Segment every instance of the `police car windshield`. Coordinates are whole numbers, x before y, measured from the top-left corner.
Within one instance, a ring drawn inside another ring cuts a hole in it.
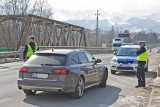
[[[118,49],[117,52],[117,56],[136,56],[136,52],[140,49],[138,48],[130,48],[122,47]]]
[[[115,47],[119,47],[123,44],[119,43],[115,43],[111,46]]]

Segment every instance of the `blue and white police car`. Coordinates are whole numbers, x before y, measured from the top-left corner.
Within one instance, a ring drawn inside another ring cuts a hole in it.
[[[120,47],[114,54],[114,56],[111,61],[111,74],[115,74],[117,72],[126,71],[135,72],[137,70],[137,66],[138,64],[136,60],[137,54],[136,56],[136,52],[140,49],[140,46],[138,45],[124,45]],[[145,71],[148,71],[148,61],[147,61],[145,69]]]

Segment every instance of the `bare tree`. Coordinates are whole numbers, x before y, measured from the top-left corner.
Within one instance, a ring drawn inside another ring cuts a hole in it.
[[[53,15],[53,10],[52,12],[53,8],[49,6],[48,2],[45,0],[36,0],[34,3],[33,7],[30,11],[30,13],[40,16],[47,17],[49,17]]]
[[[0,4],[0,10],[1,10],[3,14],[12,15],[17,15],[32,14],[44,17],[49,17],[53,15],[53,8],[50,6],[49,5],[47,0],[33,0],[35,1],[31,0],[33,1],[29,0],[2,0]],[[34,3],[33,4],[33,5],[30,4]]]
[[[19,0],[19,6],[20,14],[22,14],[23,15],[28,13],[29,6],[30,4],[30,0]]]
[[[2,3],[1,7],[3,10],[4,14],[10,15],[10,14],[14,15],[18,13],[19,9],[18,8],[18,0],[3,0]]]
[[[48,0],[2,0],[0,3],[0,10],[1,14],[8,15],[21,15],[32,14],[40,16],[49,18],[49,17],[53,15],[53,10],[49,5],[47,1]],[[13,20],[8,20],[0,23],[0,38],[3,38],[5,44],[3,45],[9,49],[18,49],[20,45],[20,42],[19,42],[23,36],[24,30],[25,29],[27,25],[22,21],[21,20],[17,20],[11,19]]]

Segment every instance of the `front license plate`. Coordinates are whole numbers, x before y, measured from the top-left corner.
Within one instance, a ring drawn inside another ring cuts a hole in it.
[[[120,67],[130,67],[130,65],[128,64],[121,64]]]
[[[34,73],[32,75],[33,78],[37,78],[46,79],[48,78],[48,74],[44,74]]]

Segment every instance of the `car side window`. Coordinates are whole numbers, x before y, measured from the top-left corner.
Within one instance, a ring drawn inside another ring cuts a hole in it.
[[[71,60],[71,65],[74,65],[80,63],[78,62],[78,58],[77,54],[73,54],[75,55],[72,55]]]
[[[87,56],[89,63],[91,63],[95,62],[95,58],[90,54],[87,52],[85,52],[86,57]]]
[[[85,54],[81,52],[82,53],[78,53],[78,55],[79,63],[84,64],[84,63],[88,63],[88,60]]]

